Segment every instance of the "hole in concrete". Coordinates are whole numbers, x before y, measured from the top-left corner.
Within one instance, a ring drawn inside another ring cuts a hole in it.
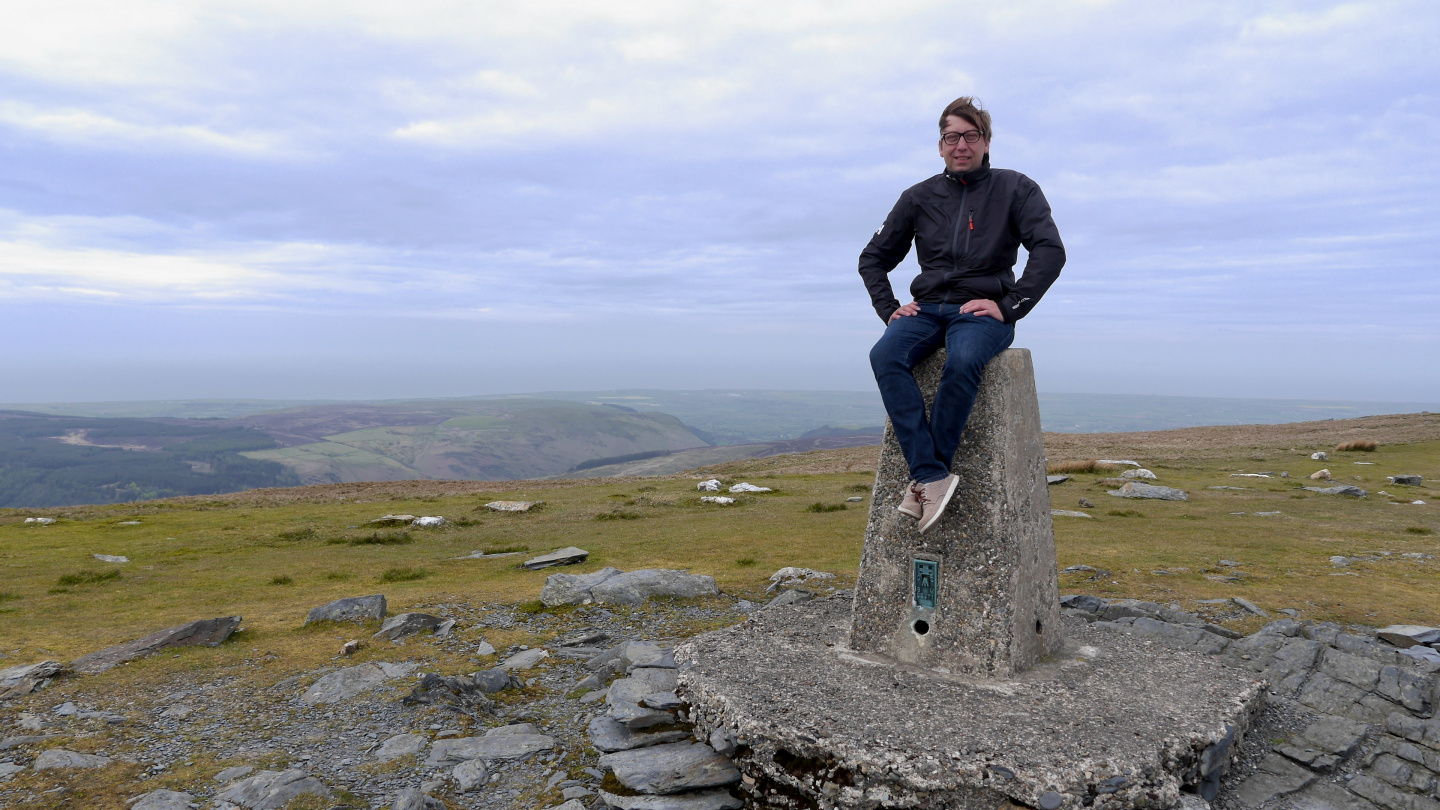
[[[1037,619],[1035,622],[1035,631],[1037,635],[1043,634],[1043,628],[1041,620]]]
[[[928,633],[930,628],[927,622],[924,619],[915,621],[912,627],[917,634],[924,635]]]

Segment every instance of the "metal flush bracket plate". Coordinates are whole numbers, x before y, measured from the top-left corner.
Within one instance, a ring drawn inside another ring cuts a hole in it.
[[[922,559],[913,559],[913,602],[916,607],[933,610],[937,607],[939,563],[935,561]]]

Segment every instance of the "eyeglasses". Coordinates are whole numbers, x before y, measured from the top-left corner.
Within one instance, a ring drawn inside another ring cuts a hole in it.
[[[954,132],[944,133],[941,137],[941,141],[946,145],[952,146],[957,145],[962,138],[968,143],[973,144],[979,142],[983,136],[980,130],[970,130],[962,133]]]

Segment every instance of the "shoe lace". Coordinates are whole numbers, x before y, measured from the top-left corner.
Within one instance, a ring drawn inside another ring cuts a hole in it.
[[[911,484],[911,492],[919,503],[923,505],[930,500],[927,496],[924,485],[920,484],[918,481]]]

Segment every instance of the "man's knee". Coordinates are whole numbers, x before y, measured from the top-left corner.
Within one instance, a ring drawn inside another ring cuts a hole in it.
[[[872,348],[869,355],[872,370],[877,374],[904,365],[904,351],[897,343],[897,341],[887,339],[888,336],[880,339]]]

